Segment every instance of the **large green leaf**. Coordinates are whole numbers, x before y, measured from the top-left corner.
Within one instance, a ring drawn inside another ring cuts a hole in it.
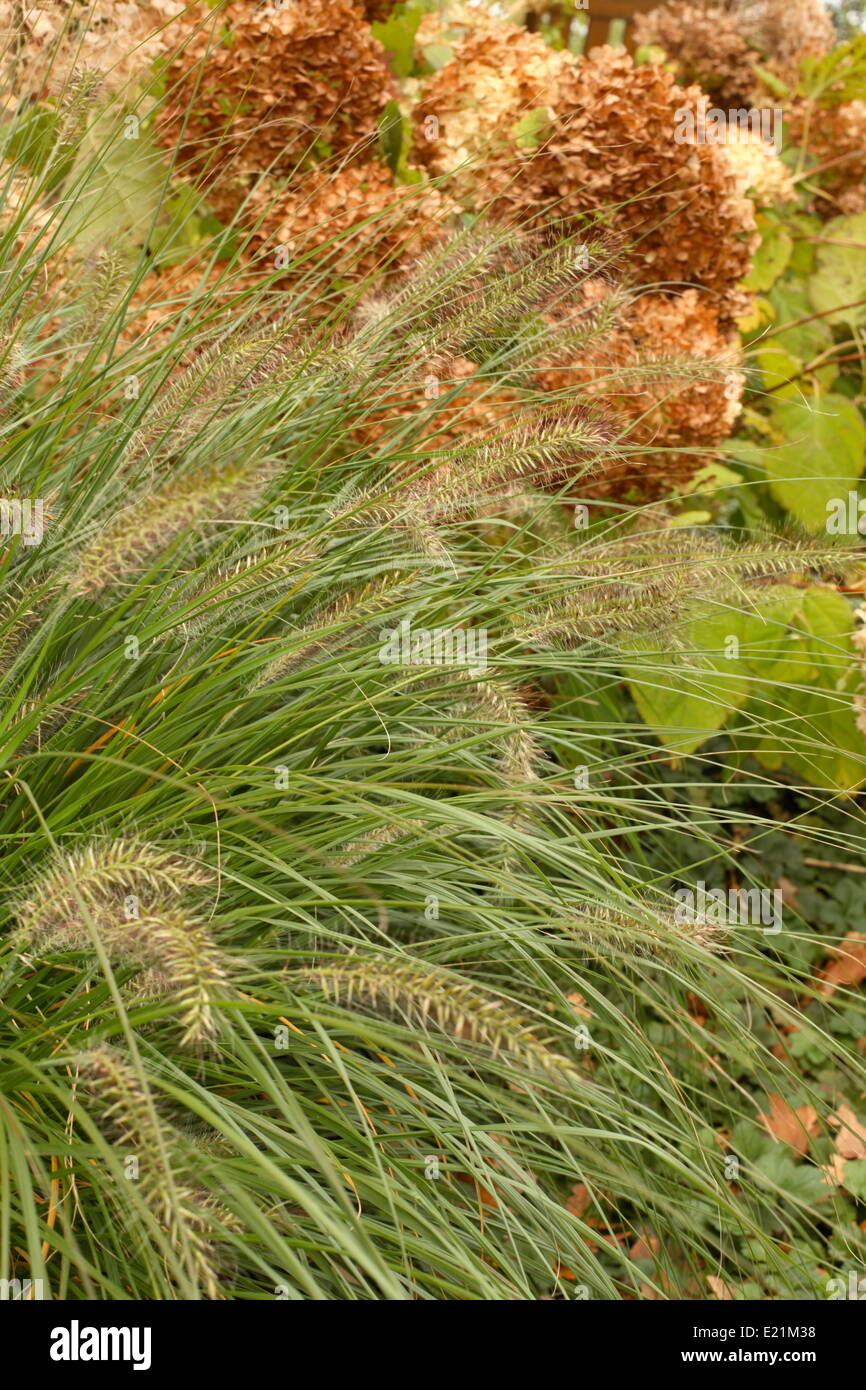
[[[809,293],[815,311],[826,315],[826,321],[833,325],[846,325],[853,329],[861,327],[866,321],[866,212],[852,216],[834,218],[825,225],[822,244],[817,248],[817,269],[809,279]]]
[[[82,248],[89,249],[113,244],[121,237],[127,245],[144,245],[150,236],[161,207],[166,187],[166,168],[163,154],[156,150],[143,131],[135,139],[111,138],[111,121],[107,117],[94,123],[87,131],[70,175],[70,186],[74,191],[78,179],[85,169],[90,168],[86,189],[70,200],[69,225],[71,233]]]
[[[858,688],[859,672],[851,643],[853,619],[847,599],[831,589],[778,586],[750,610],[704,608],[693,616],[681,635],[684,653],[663,653],[648,638],[632,639],[623,672],[643,720],[666,747],[680,754],[691,753],[736,718],[734,745],[753,754],[768,768],[788,767],[814,784],[848,792],[866,780],[866,741],[856,722],[853,701]]]
[[[808,529],[815,532],[825,529],[828,515],[828,503],[847,494],[863,473],[866,445],[866,427],[858,410],[849,400],[839,394],[827,394],[812,400],[786,400],[777,402],[772,409],[771,418],[775,443],[750,453],[751,461],[759,459],[767,474],[773,494],[783,507]]]
[[[691,753],[729,720],[750,696],[751,664],[764,652],[771,626],[759,613],[728,609],[703,611],[689,622],[680,637],[685,653],[661,653],[649,638],[634,639],[629,646],[631,658],[624,669],[634,699],[644,721],[666,746],[681,753]]]
[[[804,379],[803,370],[833,343],[832,332],[824,320],[812,318],[812,310],[805,280],[791,276],[790,272],[769,291],[767,299],[774,327],[761,337],[755,358],[762,372],[764,389],[774,392],[776,399],[801,398],[804,389],[815,381],[822,389],[830,390],[837,374],[837,368],[831,363],[818,368]],[[812,322],[800,321],[811,318]]]
[[[382,44],[387,54],[391,68],[398,78],[406,78],[411,74],[414,64],[414,51],[415,37],[423,12],[419,9],[406,9],[401,5],[387,18],[372,25],[372,33]]]
[[[833,340],[832,332],[823,319],[813,319],[807,280],[789,274],[769,291],[767,298],[775,314],[772,336],[792,355],[808,362],[829,346]]]
[[[854,623],[852,611],[845,597],[830,589],[814,588],[800,593],[796,613],[791,615],[791,652],[797,652],[797,669],[786,670],[778,690],[763,682],[753,688],[753,710],[758,724],[774,718],[777,726],[750,748],[764,765],[774,769],[786,765],[814,784],[835,790],[852,791],[866,779],[866,739],[856,723],[854,699],[860,688],[860,674],[850,641]]]
[[[758,219],[758,227],[761,239],[754,256],[751,270],[743,282],[746,288],[758,292],[768,290],[776,281],[788,265],[793,249],[793,240],[787,231],[776,222],[761,215]]]

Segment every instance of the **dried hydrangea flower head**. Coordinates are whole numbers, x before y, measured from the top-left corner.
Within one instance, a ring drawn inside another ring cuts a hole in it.
[[[361,10],[349,0],[289,0],[282,8],[260,6],[253,0],[239,0],[215,12],[205,5],[195,5],[184,15],[184,33],[175,25],[175,42],[184,44],[167,65],[165,76],[169,100],[160,124],[161,140],[177,148],[182,168],[210,182],[225,176],[226,172],[291,174],[304,158],[330,156],[366,158],[377,137],[377,119],[395,92],[382,45],[375,39]]]
[[[768,89],[759,82],[754,66],[758,62],[788,83],[795,78],[801,57],[824,54],[834,45],[833,23],[821,0],[696,0],[671,0],[646,13],[635,17],[633,35],[637,46],[659,46],[674,64],[679,81],[698,83],[708,92],[732,108],[768,103]]]
[[[63,90],[74,68],[97,68],[106,87],[116,91],[145,77],[152,61],[172,49],[175,29],[174,21],[185,9],[184,0],[25,0],[0,0],[0,34],[5,40],[0,53],[0,85],[11,88],[17,101],[27,95],[43,97],[47,85],[53,93]],[[21,44],[7,42],[10,35],[20,36]],[[21,62],[21,51],[26,52],[27,62]]]
[[[790,142],[796,146],[805,146],[810,160],[821,166],[829,164],[811,184],[820,185],[820,191],[813,200],[813,210],[825,219],[839,215],[853,215],[866,210],[866,101],[856,100],[820,109],[818,116],[805,99],[796,99],[787,118],[787,129]]]
[[[565,52],[554,53],[537,37],[517,30],[475,35],[456,47],[454,59],[426,82],[416,110],[417,156],[435,173],[451,172],[444,189],[473,211],[487,210],[496,221],[539,228],[555,220],[567,228],[595,215],[631,245],[630,255],[642,279],[710,290],[722,317],[732,321],[745,308],[738,283],[748,270],[754,241],[754,207],[741,193],[735,169],[719,143],[679,143],[675,137],[679,111],[704,111],[709,99],[696,88],[681,89],[659,65],[636,66],[627,53],[604,46],[582,61]],[[488,101],[496,120],[469,118]]]
[[[350,163],[336,170],[326,166],[299,176],[280,189],[271,180],[263,180],[250,195],[243,208],[243,219],[251,224],[250,245],[254,257],[277,256],[284,247],[289,277],[300,260],[302,270],[307,258],[315,251],[317,265],[329,264],[333,272],[345,279],[363,279],[375,273],[391,272],[405,254],[421,252],[442,237],[450,204],[434,187],[398,184],[387,167],[371,158],[361,163]]]
[[[835,44],[835,34],[829,10],[822,0],[738,0],[734,8],[746,40],[758,50],[762,58],[768,60],[779,75],[788,80],[795,76],[800,59],[807,55],[820,56],[828,52]]]
[[[535,380],[541,389],[562,391],[583,385],[589,396],[609,411],[627,433],[627,444],[644,449],[655,447],[657,452],[640,452],[605,470],[603,476],[582,486],[586,495],[633,495],[645,500],[655,498],[684,483],[731,432],[738,418],[744,379],[738,368],[739,355],[735,335],[721,329],[714,307],[694,289],[679,295],[652,293],[639,295],[621,315],[617,327],[587,351],[582,350],[544,363]]]

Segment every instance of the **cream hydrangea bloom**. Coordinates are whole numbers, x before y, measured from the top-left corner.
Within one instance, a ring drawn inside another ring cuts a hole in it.
[[[554,119],[561,76],[574,65],[570,53],[553,51],[539,37],[514,27],[497,26],[496,33],[475,35],[480,41],[469,50],[461,48],[459,60],[450,63],[440,76],[441,108],[430,113],[434,120],[436,147],[430,165],[432,172],[445,174],[472,160],[482,157],[499,138],[513,138],[513,127],[520,116],[541,110]]]
[[[790,172],[772,146],[755,131],[742,129],[737,126],[729,126],[725,132],[724,151],[731,168],[737,195],[748,195],[761,204],[795,201],[797,196]]]
[[[61,90],[73,68],[97,68],[104,86],[113,89],[123,87],[146,70],[153,59],[172,47],[172,21],[186,9],[185,0],[25,0],[23,7],[12,0],[0,0],[0,60],[4,80],[12,80],[19,96],[30,83],[35,90],[43,85],[49,65],[51,89]],[[11,38],[25,41],[28,63],[23,64]],[[45,55],[45,65],[33,60],[36,53]]]

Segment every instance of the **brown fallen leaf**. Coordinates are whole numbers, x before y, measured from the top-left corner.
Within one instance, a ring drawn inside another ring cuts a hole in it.
[[[866,977],[866,936],[851,930],[837,947],[832,948],[831,954],[834,958],[831,963],[823,968],[819,976],[822,981],[819,991],[824,998],[830,997],[838,987],[859,985]]]
[[[566,1202],[566,1207],[572,1214],[581,1217],[590,1205],[591,1198],[588,1188],[582,1183],[572,1185],[571,1193]]]
[[[781,892],[783,905],[789,907],[796,907],[798,898],[798,885],[788,878],[781,876],[776,883],[776,888]]]
[[[648,1232],[644,1234],[639,1234],[630,1249],[629,1256],[632,1260],[640,1258],[651,1258],[658,1253],[660,1246],[659,1238]]]
[[[787,1144],[797,1152],[804,1154],[808,1151],[810,1137],[814,1137],[821,1131],[817,1114],[813,1106],[804,1105],[794,1109],[779,1095],[773,1093],[769,1095],[770,1109],[769,1115],[761,1114],[757,1117],[773,1138]]]
[[[866,1127],[848,1106],[842,1104],[828,1122],[834,1128],[838,1128],[834,1146],[837,1154],[845,1159],[866,1159]]]
[[[734,1301],[734,1295],[729,1286],[720,1278],[716,1276],[707,1276],[707,1282],[718,1300],[725,1301]]]
[[[831,1157],[830,1162],[822,1167],[825,1184],[832,1186],[844,1186],[844,1178],[846,1161],[839,1153],[834,1153]]]
[[[592,1017],[592,1011],[583,995],[578,992],[574,992],[567,996],[569,1002],[575,1014],[579,1017],[588,1019]]]

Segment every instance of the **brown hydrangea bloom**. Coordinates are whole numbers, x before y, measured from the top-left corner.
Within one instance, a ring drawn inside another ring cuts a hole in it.
[[[730,435],[738,418],[744,378],[738,369],[739,351],[736,336],[722,330],[715,310],[692,289],[679,296],[654,293],[638,296],[624,313],[616,329],[588,352],[545,363],[537,374],[537,386],[546,391],[561,391],[582,386],[621,422],[627,444],[647,447],[651,452],[634,458],[587,490],[599,495],[632,495],[649,501],[686,482],[715,446]],[[605,294],[606,287],[594,283],[588,293]]]
[[[104,88],[114,90],[143,75],[151,62],[171,48],[176,18],[185,8],[184,0],[24,0],[0,0],[0,36],[4,40],[0,57],[0,81],[11,88],[12,100],[19,100],[26,94],[43,96],[46,88],[54,94],[63,88],[73,68],[98,69]],[[17,42],[8,42],[11,35]]]
[[[516,151],[513,127],[530,112],[547,110],[552,118],[558,108],[560,81],[564,72],[575,64],[571,55],[553,50],[540,37],[513,26],[498,26],[468,32],[468,36],[454,46],[452,60],[423,84],[415,111],[420,159],[436,174],[450,173],[468,161],[485,161],[498,146],[508,155]],[[474,166],[461,173],[460,185],[469,191],[479,172]]]
[[[687,82],[696,82],[730,108],[775,104],[776,98],[757,80],[752,64],[759,63],[787,82],[795,80],[800,59],[808,54],[819,55],[829,51],[835,42],[832,21],[822,0],[711,0],[705,4],[697,0],[673,0],[635,18],[633,33],[637,45],[659,45],[675,64],[678,78]]]
[[[660,46],[675,64],[677,77],[688,84],[697,83],[707,92],[733,107],[750,106],[755,80],[751,65],[759,57],[742,35],[737,14],[725,0],[707,3],[697,0],[671,0],[657,8],[635,16],[632,34],[636,45]]]
[[[236,272],[228,282],[225,277],[225,266],[222,262],[204,269],[198,257],[152,272],[143,279],[129,299],[119,340],[120,348],[135,346],[142,355],[156,346],[167,347],[176,335],[178,322],[182,315],[194,312],[195,303],[206,298],[211,307],[215,304],[230,315],[233,309],[249,292],[256,279],[252,270]]]
[[[812,109],[807,125],[807,102],[798,100],[787,115],[788,137],[795,146],[805,144],[809,154],[818,165],[831,160],[838,161],[815,176],[815,182],[823,192],[813,200],[814,211],[825,218],[843,214],[850,215],[866,210],[866,102],[857,100],[826,109]]]
[[[284,9],[260,6],[255,0],[238,0],[215,13],[199,3],[184,15],[183,48],[167,65],[166,86],[170,97],[159,126],[161,139],[179,150],[180,165],[208,181],[226,174],[228,164],[235,175],[258,171],[289,176],[306,156],[368,159],[370,145],[376,140],[378,118],[394,91],[384,52],[359,8],[348,0],[290,0]]]
[[[513,427],[521,415],[522,397],[517,392],[491,381],[480,373],[477,364],[465,357],[418,360],[414,374],[409,372],[410,383],[398,393],[383,398],[352,437],[369,447],[392,436],[397,423],[415,416],[418,426],[417,455],[452,448],[457,444],[498,438],[502,430]]]
[[[366,20],[371,24],[387,20],[395,6],[396,0],[357,0]]]
[[[795,78],[800,58],[809,55],[820,56],[830,51],[836,41],[831,15],[822,0],[738,0],[736,8],[744,35],[751,44],[783,79],[790,81]]]
[[[397,185],[387,167],[375,161],[350,164],[336,171],[324,166],[298,179],[281,192],[265,180],[251,193],[244,216],[255,228],[250,241],[255,257],[278,256],[281,246],[286,249],[290,261],[320,249],[315,262],[318,272],[326,265],[331,274],[355,280],[383,271],[394,270],[401,257],[424,250],[442,235],[449,206],[441,194],[425,185]]]
[[[689,144],[676,141],[677,111],[705,109],[709,100],[697,88],[679,89],[670,74],[657,65],[636,66],[626,52],[607,47],[596,49],[585,61],[548,50],[540,39],[517,32],[475,34],[456,49],[455,58],[427,82],[416,112],[418,157],[437,173],[454,170],[446,188],[467,207],[487,210],[495,220],[537,228],[555,219],[578,230],[587,216],[599,215],[607,226],[633,244],[629,254],[641,280],[707,288],[723,316],[731,318],[744,311],[737,284],[748,270],[754,241],[754,205],[738,191],[738,177],[722,146],[711,143]],[[480,144],[491,122],[488,113],[477,123],[473,114],[480,97],[482,111],[494,113],[494,129],[482,159]],[[521,142],[516,124],[530,112],[534,133]],[[429,116],[439,123],[430,140]]]

